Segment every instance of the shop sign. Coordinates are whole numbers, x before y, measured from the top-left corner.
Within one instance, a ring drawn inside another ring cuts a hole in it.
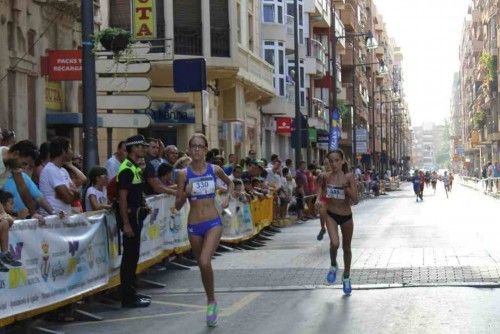
[[[140,110],[135,110],[135,113],[140,114],[145,114],[150,116],[156,123],[167,124],[195,124],[195,108],[194,104],[190,103],[164,102],[153,102],[150,107],[151,108]]]
[[[292,123],[292,119],[289,117],[278,117],[274,120],[276,120],[276,132],[279,134],[291,134]]]
[[[156,37],[156,11],[155,4],[156,0],[132,0],[132,17],[133,25],[132,38],[136,40],[148,40]]]
[[[308,128],[308,138],[310,143],[312,143],[317,141],[317,129],[315,128]]]
[[[62,87],[61,82],[57,82],[47,81],[45,88],[45,109],[52,111],[61,111],[62,109],[64,97],[63,96],[63,91]]]
[[[82,50],[48,50],[48,73],[50,81],[61,81],[82,80]]]

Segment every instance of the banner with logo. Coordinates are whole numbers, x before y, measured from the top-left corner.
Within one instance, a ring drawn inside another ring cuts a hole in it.
[[[22,266],[11,268],[8,273],[0,272],[0,319],[24,312],[44,307],[91,291],[108,284],[109,262],[105,227],[103,223],[103,215],[88,218],[84,215],[74,215],[62,220],[54,216],[46,218],[46,225],[40,226],[36,220],[30,220],[16,221],[9,231],[9,249],[15,259],[22,262]]]
[[[251,206],[247,203],[243,203],[237,200],[231,200],[227,209],[222,211],[221,218],[222,216],[223,227],[222,240],[227,241],[231,241],[244,239],[250,237],[254,234],[254,227],[252,219]]]
[[[334,150],[339,148],[340,141],[341,135],[340,114],[337,108],[335,108],[331,113],[330,118],[331,118],[330,122],[329,133],[329,151]]]

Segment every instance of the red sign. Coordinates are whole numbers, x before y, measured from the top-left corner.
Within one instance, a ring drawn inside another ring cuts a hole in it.
[[[279,134],[291,134],[291,131],[292,119],[288,117],[278,117],[274,120],[276,120],[276,132]]]
[[[78,80],[82,80],[82,50],[48,50],[48,73],[50,81],[61,81]]]

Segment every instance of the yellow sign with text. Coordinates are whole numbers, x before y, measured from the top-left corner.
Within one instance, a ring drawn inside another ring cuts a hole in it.
[[[156,38],[156,11],[155,0],[132,0],[132,17],[133,25],[132,38],[136,40],[147,40],[151,39]]]
[[[46,109],[53,111],[62,111],[63,104],[64,98],[62,86],[61,82],[46,81],[45,92],[45,105]]]

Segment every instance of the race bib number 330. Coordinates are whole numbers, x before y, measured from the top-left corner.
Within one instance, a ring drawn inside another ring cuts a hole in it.
[[[204,177],[199,177],[190,179],[189,183],[190,182],[192,186],[192,196],[199,196],[210,195],[215,193],[215,182],[212,176],[206,176]]]
[[[326,197],[329,198],[337,199],[341,200],[345,199],[345,191],[343,187],[340,187],[331,185],[327,185]]]

